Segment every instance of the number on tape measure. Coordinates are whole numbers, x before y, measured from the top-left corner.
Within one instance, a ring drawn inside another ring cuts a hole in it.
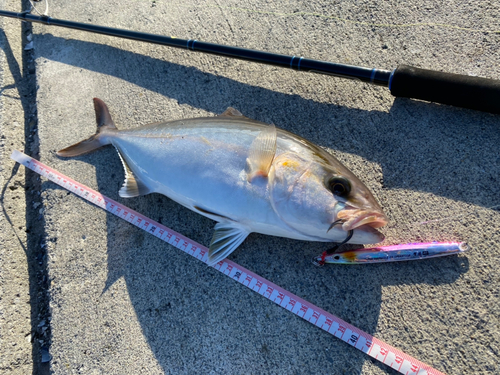
[[[229,260],[225,259],[217,263],[214,268],[264,297],[370,356],[405,375],[444,375],[444,374],[366,333],[350,324],[289,292],[260,276]],[[125,206],[79,183],[22,153],[16,150],[11,155],[12,159],[90,202],[142,229],[199,260],[206,263],[208,259],[208,249],[203,246]]]

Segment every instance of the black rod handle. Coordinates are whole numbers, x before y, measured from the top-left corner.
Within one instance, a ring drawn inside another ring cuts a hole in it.
[[[500,80],[496,80],[479,77],[440,72],[412,67],[405,65],[400,65],[393,73],[389,86],[392,95],[399,97],[404,97],[418,99],[445,104],[487,112],[500,114]]]
[[[283,55],[266,52],[197,41],[192,39],[186,40],[170,37],[82,23],[56,19],[46,16],[37,16],[26,12],[20,13],[0,10],[0,16],[15,18],[30,22],[35,22],[135,40],[153,43],[261,63],[285,67],[297,70],[330,75],[340,77],[353,79],[389,87],[392,94],[398,97],[407,97],[494,113],[500,114],[500,81],[484,78],[439,72],[402,65],[392,72],[386,70],[366,68]]]

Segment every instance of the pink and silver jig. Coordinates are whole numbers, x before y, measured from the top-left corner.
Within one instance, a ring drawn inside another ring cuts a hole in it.
[[[429,243],[415,243],[400,245],[382,246],[378,247],[366,248],[331,253],[326,251],[320,256],[313,258],[313,263],[320,266],[326,263],[347,264],[361,264],[378,263],[400,261],[415,260],[446,256],[454,254],[458,254],[469,250],[469,246],[464,242],[433,242]]]

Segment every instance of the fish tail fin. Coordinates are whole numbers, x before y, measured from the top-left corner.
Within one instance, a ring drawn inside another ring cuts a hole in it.
[[[101,100],[97,98],[93,98],[96,116],[97,128],[97,132],[87,139],[58,151],[56,155],[63,157],[72,157],[84,154],[92,151],[110,143],[109,137],[105,136],[113,132],[118,131],[112,119],[106,104]]]

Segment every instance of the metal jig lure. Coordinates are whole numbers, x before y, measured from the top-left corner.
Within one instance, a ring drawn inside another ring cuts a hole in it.
[[[370,248],[366,248],[330,253],[326,251],[320,256],[313,258],[313,263],[320,266],[326,263],[347,264],[358,264],[379,263],[399,261],[415,260],[438,257],[461,253],[470,250],[469,246],[464,242],[432,242],[430,243],[415,243],[400,245],[383,246]]]

